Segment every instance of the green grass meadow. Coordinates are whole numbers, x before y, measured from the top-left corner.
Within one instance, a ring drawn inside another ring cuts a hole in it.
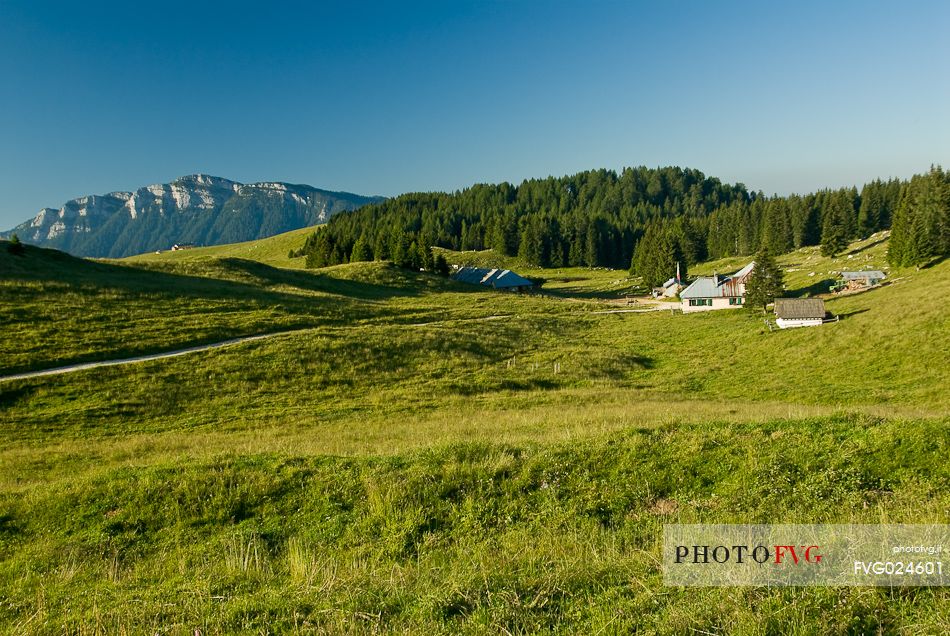
[[[0,375],[179,348],[243,335],[287,331],[284,335],[179,357],[0,384],[0,630],[12,634],[629,634],[950,634],[950,592],[945,588],[683,588],[663,586],[660,562],[663,523],[950,523],[950,260],[926,269],[890,272],[886,286],[826,301],[840,321],[814,329],[770,331],[759,314],[741,310],[704,313],[605,313],[642,288],[627,272],[579,269],[533,270],[485,253],[448,253],[453,262],[511,267],[546,280],[542,295],[501,294],[374,262],[305,271],[286,254],[305,239],[302,231],[249,244],[94,262],[31,247],[21,258],[0,247]],[[871,237],[835,260],[805,250],[781,257],[791,295],[814,295],[840,269],[883,266],[887,237]],[[738,259],[697,266],[696,273],[733,271],[746,263]]]
[[[305,257],[291,257],[290,253],[300,248],[307,236],[318,230],[321,226],[314,226],[291,231],[267,238],[253,241],[215,246],[199,247],[177,251],[167,250],[159,252],[141,254],[121,260],[126,263],[194,263],[211,259],[236,258],[262,262],[277,267],[296,269],[305,268]]]

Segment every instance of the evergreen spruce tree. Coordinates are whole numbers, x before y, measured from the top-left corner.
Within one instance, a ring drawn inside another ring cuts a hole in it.
[[[596,223],[591,222],[588,226],[584,246],[584,264],[589,267],[595,267],[600,265],[600,237]]]
[[[564,243],[560,240],[556,238],[553,238],[550,246],[550,250],[548,259],[550,267],[563,267],[567,265]]]
[[[900,202],[902,194],[905,188],[905,183],[896,178],[888,181],[883,191],[883,195],[884,203],[882,208],[879,229],[886,229],[891,227],[893,216]]]
[[[409,244],[409,248],[407,262],[404,267],[418,273],[419,269],[424,269],[422,262],[422,254],[429,251],[427,250],[414,241]]]
[[[884,185],[879,179],[865,185],[860,196],[861,201],[858,216],[859,237],[864,238],[876,232],[881,226],[881,220],[884,215]]]
[[[448,276],[450,270],[448,262],[442,252],[438,252],[434,254],[433,261],[433,271],[442,276]]]
[[[582,237],[586,239],[586,226],[578,225],[570,235],[568,253],[567,257],[568,261],[567,266],[583,266],[583,244]]]
[[[525,217],[523,221],[518,255],[521,259],[530,264],[540,266],[544,266],[543,259],[543,246],[542,239],[537,226],[533,219]]]
[[[913,222],[911,200],[912,196],[910,184],[902,190],[901,197],[892,217],[892,223],[887,255],[888,262],[893,266],[898,267],[904,266],[907,260],[908,244],[911,238],[911,228]]]
[[[333,249],[332,242],[328,233],[320,230],[316,235],[314,246],[307,254],[306,265],[309,268],[318,268],[333,264],[331,261]]]
[[[821,246],[821,253],[825,256],[835,257],[847,247],[849,234],[848,217],[849,212],[842,196],[832,196],[825,211],[822,223]]]
[[[674,242],[678,258],[684,266],[698,263],[704,259],[704,247],[700,232],[693,221],[688,217],[684,216],[675,220],[670,227],[670,238]]]
[[[384,232],[378,232],[374,244],[373,253],[376,260],[386,260],[390,259],[391,255],[390,247],[391,243],[388,235]]]
[[[360,236],[354,244],[350,258],[350,262],[370,261],[373,260],[373,254],[366,238],[365,234],[361,234]]]
[[[784,199],[774,198],[767,203],[763,216],[761,228],[761,245],[767,247],[771,253],[779,254],[787,252],[792,248],[793,242],[792,228],[789,216],[789,209]]]
[[[802,199],[800,228],[801,234],[795,238],[795,243],[796,247],[815,245],[820,244],[821,229],[820,216],[814,195],[809,195]]]
[[[402,268],[411,269],[413,266],[413,261],[416,256],[414,246],[414,242],[410,242],[410,235],[400,231],[396,231],[393,236],[392,260],[395,265]]]
[[[429,272],[434,271],[435,267],[434,254],[431,246],[429,245],[420,243],[418,247],[419,255],[419,264],[422,269]]]
[[[641,276],[646,287],[655,287],[662,284],[671,277],[675,275],[677,261],[679,256],[675,242],[669,231],[658,223],[652,223],[647,228],[637,247],[631,273]],[[681,268],[686,264],[682,263]]]
[[[860,230],[858,222],[858,212],[860,205],[860,197],[856,187],[850,187],[852,188],[843,190],[841,195],[842,201],[842,206],[846,214],[846,236],[849,241],[860,238]]]
[[[491,247],[500,255],[511,256],[517,255],[519,239],[517,228],[517,224],[513,214],[506,213],[497,215],[494,231],[494,235]]]
[[[646,228],[636,246],[632,260],[630,270],[630,275],[642,277],[645,285],[652,286],[652,276],[647,273],[652,267],[658,239],[657,224],[650,224]]]
[[[783,293],[784,285],[784,276],[783,272],[776,262],[767,248],[762,248],[754,257],[755,264],[746,284],[745,299],[745,307],[750,310],[761,308],[764,312],[768,304],[772,302]]]
[[[23,255],[25,252],[25,248],[23,244],[16,233],[12,234],[7,248],[9,253],[16,255]]]
[[[737,244],[736,255],[740,255],[749,254],[753,252],[757,243],[756,233],[756,227],[754,223],[754,216],[751,210],[751,206],[743,206],[738,221]]]

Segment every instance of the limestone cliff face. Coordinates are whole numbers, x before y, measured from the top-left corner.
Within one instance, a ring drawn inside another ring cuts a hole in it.
[[[84,196],[66,202],[60,209],[44,208],[32,219],[1,235],[6,237],[15,232],[23,242],[58,249],[80,256],[103,257],[121,257],[148,251],[167,249],[177,243],[209,245],[252,240],[307,226],[325,222],[333,213],[357,208],[382,198],[321,190],[310,186],[271,182],[244,184],[204,174],[196,174],[179,178],[170,183],[150,185],[134,191]]]

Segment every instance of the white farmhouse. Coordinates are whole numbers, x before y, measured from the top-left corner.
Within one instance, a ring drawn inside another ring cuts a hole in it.
[[[753,261],[731,276],[721,276],[717,274],[711,277],[699,277],[679,294],[682,301],[682,312],[687,313],[720,309],[738,308],[743,306],[744,302],[746,282],[754,268]]]

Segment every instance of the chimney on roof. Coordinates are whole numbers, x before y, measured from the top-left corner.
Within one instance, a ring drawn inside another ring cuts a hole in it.
[[[717,287],[719,284],[719,279],[718,272],[714,272],[713,279],[714,279],[714,283]]]

